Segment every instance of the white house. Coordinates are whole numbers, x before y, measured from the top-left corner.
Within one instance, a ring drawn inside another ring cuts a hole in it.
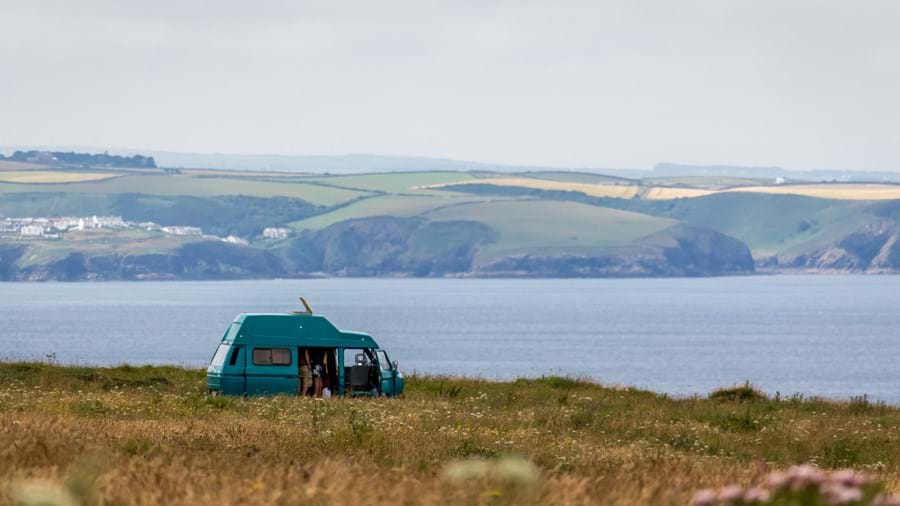
[[[180,226],[166,226],[161,229],[168,234],[184,236],[202,236],[202,230],[200,227]]]
[[[233,235],[230,235],[223,239],[223,241],[228,243],[246,246],[250,245],[248,244],[250,243],[246,240]]]
[[[286,228],[276,228],[265,228],[263,232],[263,237],[270,239],[282,239],[286,238],[290,234],[290,230]]]
[[[44,235],[45,231],[44,227],[40,225],[26,225],[20,228],[20,236],[26,236],[39,237]]]

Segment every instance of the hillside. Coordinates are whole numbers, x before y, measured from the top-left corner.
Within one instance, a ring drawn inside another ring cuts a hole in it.
[[[739,240],[749,247],[759,267],[771,271],[798,270],[809,272],[854,272],[887,273],[900,272],[900,213],[897,199],[868,199],[872,185],[815,185],[814,192],[850,192],[845,199],[828,199],[804,195],[810,185],[801,185],[792,195],[779,186],[773,188],[754,186],[747,192],[729,189],[722,191],[709,191],[698,196],[667,199],[647,198],[622,199],[592,196],[576,191],[563,191],[484,184],[467,184],[454,187],[464,194],[505,198],[535,198],[560,202],[574,202],[638,212],[654,216],[669,218],[695,226],[712,229]],[[892,186],[885,185],[886,191],[894,191]]]
[[[0,368],[0,447],[13,450],[0,453],[0,503],[30,497],[28,504],[347,504],[686,504],[698,490],[735,483],[747,486],[760,482],[763,472],[809,462],[827,469],[851,468],[872,474],[893,490],[900,490],[900,410],[861,398],[846,402],[764,396],[746,387],[722,390],[707,396],[679,400],[637,389],[609,387],[557,376],[504,382],[410,376],[404,399],[318,400],[298,397],[240,398],[206,396],[204,371],[171,367],[65,367],[36,363],[3,363]],[[346,477],[377,478],[372,486],[348,486]]]
[[[811,183],[709,174],[643,178],[549,170],[501,173],[488,170],[460,172],[438,170],[340,175],[245,171],[119,167],[129,158],[71,166],[33,156],[0,162],[0,217],[10,218],[0,231],[0,271],[5,279],[183,279],[341,275],[350,276],[699,276],[787,270],[814,272],[894,272],[900,270],[899,186],[882,183]],[[30,238],[19,231],[28,218],[121,216],[131,232],[107,230],[88,241],[64,230]],[[144,237],[133,228],[140,224],[145,227],[197,227],[204,237]],[[277,238],[262,236],[266,229],[287,229]],[[82,162],[93,158],[75,154]]]

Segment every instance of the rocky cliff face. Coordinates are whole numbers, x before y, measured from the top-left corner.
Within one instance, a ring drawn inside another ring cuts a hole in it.
[[[654,234],[625,250],[587,254],[519,255],[505,257],[477,266],[474,275],[485,276],[553,277],[662,277],[707,276],[753,273],[754,262],[748,247],[740,241],[711,230],[679,225]]]
[[[495,239],[496,233],[483,224],[467,221],[431,222],[417,218],[377,217],[340,222],[321,231],[302,234],[277,252],[291,271],[299,273],[322,273],[339,276],[435,276],[456,275],[470,271],[479,246],[489,243]]]
[[[320,231],[302,233],[272,251],[214,241],[189,243],[171,251],[124,255],[117,254],[93,255],[75,251],[59,261],[20,268],[15,264],[25,251],[26,246],[0,247],[0,279],[37,281],[211,279],[294,277],[316,275],[343,276],[405,276],[428,277],[455,276],[491,277],[621,277],[644,276],[704,276],[753,272],[754,266],[748,248],[741,242],[712,230],[686,226],[674,226],[645,238],[628,247],[594,251],[588,254],[559,251],[550,254],[482,255],[483,248],[498,238],[497,232],[482,223],[467,221],[432,222],[419,218],[379,217],[341,222]]]
[[[18,270],[15,264],[28,248],[22,245],[10,244],[0,244],[0,281],[7,281],[16,280]]]
[[[886,221],[867,226],[862,230],[854,232],[831,244],[797,256],[777,259],[776,266],[811,271],[839,272],[888,273],[900,272],[900,226],[893,222]]]
[[[38,281],[127,280],[221,279],[262,278],[280,277],[287,275],[277,258],[269,252],[216,241],[204,241],[185,245],[170,252],[129,255],[106,255],[92,256],[79,252],[71,253],[63,259],[46,264],[17,268],[13,265],[9,267],[5,277],[0,279]],[[0,263],[0,276],[3,276],[2,263]]]

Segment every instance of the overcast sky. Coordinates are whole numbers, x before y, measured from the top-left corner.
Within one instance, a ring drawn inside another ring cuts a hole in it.
[[[0,144],[88,145],[202,152],[306,154],[368,153],[435,156],[491,162],[581,167],[646,168],[660,161],[784,166],[793,169],[832,168],[900,170],[900,2],[755,0],[489,1],[231,1],[216,0],[78,1],[0,0]]]

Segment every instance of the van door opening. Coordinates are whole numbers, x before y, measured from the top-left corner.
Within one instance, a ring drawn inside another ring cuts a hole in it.
[[[302,390],[301,395],[309,395],[315,397],[323,397],[327,395],[336,395],[340,381],[335,352],[335,348],[311,347],[302,347],[297,349],[299,359],[298,376],[306,376],[306,380],[311,379],[311,385],[301,385]],[[305,370],[307,354],[310,360],[308,376]]]
[[[344,385],[344,391],[347,395],[354,396],[364,395],[379,396],[379,388],[377,358],[371,349],[363,348],[344,348],[342,355],[343,359],[342,368],[345,380]]]

